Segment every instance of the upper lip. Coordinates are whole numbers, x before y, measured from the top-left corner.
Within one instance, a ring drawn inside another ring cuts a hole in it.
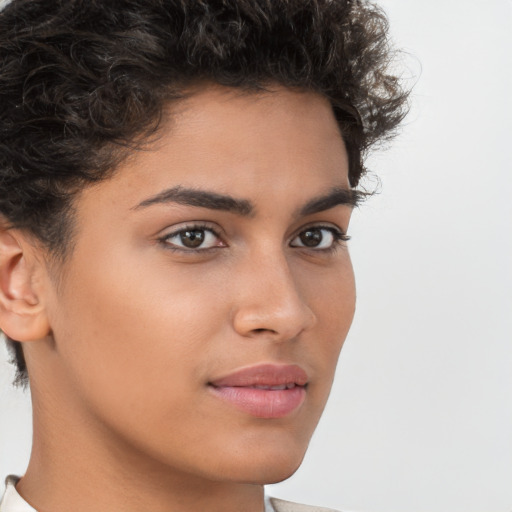
[[[308,376],[305,370],[299,366],[294,364],[285,365],[281,364],[262,364],[238,369],[229,374],[216,379],[209,382],[209,384],[215,387],[248,387],[261,386],[265,387],[278,386],[284,386],[294,384],[297,386],[305,386],[308,382]]]

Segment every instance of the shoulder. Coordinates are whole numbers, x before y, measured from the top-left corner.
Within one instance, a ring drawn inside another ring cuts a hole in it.
[[[309,505],[300,504],[274,498],[270,498],[270,502],[276,512],[338,512],[332,509],[323,507],[317,507]]]

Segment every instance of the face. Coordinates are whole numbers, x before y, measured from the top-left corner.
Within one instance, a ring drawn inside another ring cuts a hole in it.
[[[180,105],[153,150],[140,152],[124,163],[112,178],[85,190],[76,201],[76,243],[64,269],[62,281],[47,297],[47,312],[53,335],[51,369],[44,378],[54,382],[62,404],[98,443],[114,439],[146,459],[156,461],[175,471],[215,480],[267,483],[287,478],[299,465],[328,397],[338,356],[353,317],[355,297],[353,274],[345,238],[351,213],[347,154],[329,104],[318,95],[280,89],[264,94],[243,94],[218,87],[196,93]]]

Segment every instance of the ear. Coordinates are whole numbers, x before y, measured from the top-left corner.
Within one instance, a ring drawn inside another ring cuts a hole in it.
[[[29,241],[25,235],[18,231],[9,229],[3,229],[0,225],[0,329],[10,338],[17,341],[35,341],[43,338],[51,332],[44,304],[42,280],[43,265],[36,256],[37,249]]]

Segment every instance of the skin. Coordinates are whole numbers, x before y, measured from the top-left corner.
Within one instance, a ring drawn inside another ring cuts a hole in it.
[[[140,152],[125,161],[112,178],[84,190],[75,202],[77,226],[73,251],[56,277],[46,268],[44,252],[19,232],[10,232],[10,243],[21,252],[12,274],[4,269],[3,290],[25,303],[23,337],[15,323],[4,320],[6,334],[24,341],[34,407],[34,448],[26,475],[17,486],[21,495],[41,512],[106,510],[130,511],[263,511],[263,484],[283,480],[298,468],[328,397],[340,349],[351,324],[355,305],[355,285],[346,242],[332,243],[332,231],[347,232],[352,207],[343,203],[313,214],[299,213],[305,204],[338,188],[349,189],[347,154],[329,103],[318,95],[277,88],[269,94],[245,94],[212,85],[196,93],[173,110],[173,120],[163,127],[160,140],[151,151]],[[233,371],[261,363],[298,364],[307,372],[309,380],[303,405],[284,417],[268,419],[252,416],[217,398],[207,384]],[[251,202],[253,210],[250,215],[171,202],[139,204],[177,186],[218,193]],[[194,250],[181,247],[180,228],[213,229],[219,236],[205,230],[207,244]],[[324,242],[318,247],[303,247],[300,235],[311,226]]]

